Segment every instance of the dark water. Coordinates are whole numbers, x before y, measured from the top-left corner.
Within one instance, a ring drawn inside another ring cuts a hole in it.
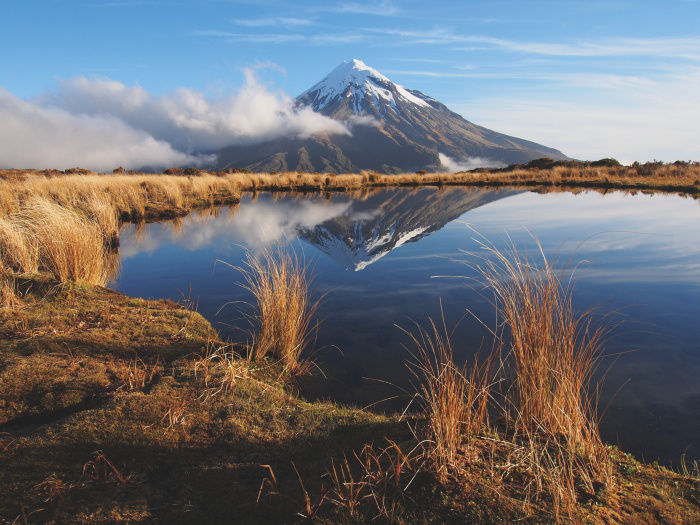
[[[306,395],[366,406],[385,399],[374,407],[394,410],[409,401],[403,390],[411,391],[411,375],[405,365],[411,340],[400,328],[415,332],[415,322],[425,326],[429,318],[440,320],[442,309],[447,327],[453,329],[457,359],[471,359],[481,345],[488,351],[496,315],[469,264],[478,261],[472,252],[484,254],[477,241],[486,239],[501,248],[510,240],[536,257],[535,235],[548,258],[563,264],[570,258],[576,279],[575,306],[581,309],[603,302],[602,311],[620,310],[617,319],[624,321],[606,346],[606,353],[622,355],[603,364],[612,366],[606,376],[602,405],[607,407],[601,426],[604,439],[642,458],[677,465],[688,446],[687,458],[700,458],[700,203],[678,196],[613,193],[549,193],[424,188],[416,190],[389,190],[371,194],[327,196],[258,195],[245,197],[240,206],[196,214],[179,221],[155,224],[139,229],[130,225],[122,233],[122,274],[114,287],[128,295],[150,298],[197,299],[198,309],[225,337],[244,342],[247,334],[238,308],[251,299],[238,284],[240,273],[224,263],[240,265],[246,249],[255,252],[277,240],[287,241],[314,266],[316,291],[327,294],[318,313],[324,320],[318,335],[316,358],[328,378],[317,377],[306,388]]]

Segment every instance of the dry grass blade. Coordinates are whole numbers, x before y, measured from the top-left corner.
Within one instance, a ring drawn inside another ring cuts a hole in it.
[[[122,389],[129,391],[140,389],[144,389],[151,384],[162,371],[162,366],[159,358],[152,364],[148,364],[138,357],[127,363],[120,360],[115,361],[115,369],[114,373]]]
[[[53,502],[56,498],[65,504],[69,492],[73,485],[68,485],[64,482],[54,473],[53,473],[35,487],[44,493],[45,498],[44,502],[46,503]]]
[[[270,477],[263,478],[256,502],[256,504],[259,503],[265,487],[269,487],[267,493],[268,497],[277,496],[281,496],[281,494],[276,477],[272,468],[270,465],[261,465],[261,467],[268,469],[270,473]]]
[[[195,378],[203,377],[204,385],[204,390],[200,397],[201,401],[206,402],[222,392],[230,392],[238,381],[249,379],[251,375],[249,367],[249,362],[241,358],[233,352],[226,352],[224,345],[213,350],[211,344],[208,344],[205,354],[199,357],[194,366]]]
[[[17,441],[11,434],[7,433],[0,433],[0,453],[8,452],[13,445],[17,446]]]
[[[16,285],[14,276],[3,273],[0,273],[0,308],[13,308],[21,304],[20,298],[18,296],[16,290]]]
[[[268,488],[266,494],[268,498],[277,497],[283,498],[292,502],[298,506],[300,505],[298,501],[280,491],[277,479],[271,466],[269,465],[262,465],[260,466],[269,470],[270,477],[263,478],[256,502],[258,504],[266,487]],[[292,466],[294,469],[301,487],[304,499],[304,506],[306,514],[298,513],[301,517],[311,520],[313,519],[323,503],[327,495],[324,491],[317,502],[313,503],[309,494],[305,487],[301,475],[293,461]]]
[[[84,465],[83,470],[82,478],[86,477],[91,481],[97,483],[117,482],[121,484],[125,484],[130,482],[131,476],[124,477],[109,459],[107,459],[103,452],[98,450],[94,454],[94,460],[89,461]]]
[[[681,472],[683,476],[687,478],[691,478],[696,480],[700,480],[700,462],[697,460],[687,460],[686,458],[687,448],[681,458]]]
[[[331,467],[327,474],[333,486],[329,497],[329,501],[338,506],[347,509],[351,517],[356,515],[357,508],[361,501],[366,484],[364,481],[355,481],[347,458],[344,454],[344,462],[339,464],[337,468],[334,460],[332,460]]]
[[[422,469],[425,459],[422,449],[418,446],[407,454],[402,451],[399,445],[389,440],[390,445],[378,451],[372,444],[365,445],[360,453],[354,452],[355,461],[350,462],[345,454],[341,463],[332,462],[324,477],[330,480],[331,486],[326,498],[329,503],[347,510],[350,516],[361,516],[364,520],[382,517],[392,523],[404,510],[409,488]]]
[[[187,421],[192,414],[187,411],[190,403],[186,400],[176,400],[174,404],[167,410],[161,421],[167,422],[166,432],[172,430],[177,426],[185,425]]]

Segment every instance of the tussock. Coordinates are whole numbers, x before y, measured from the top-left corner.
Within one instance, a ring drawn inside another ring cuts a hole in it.
[[[321,299],[311,302],[311,287],[313,279],[309,265],[293,251],[287,252],[278,244],[275,248],[264,249],[259,257],[248,251],[245,267],[237,267],[244,279],[243,286],[251,292],[256,299],[255,313],[248,316],[254,326],[253,341],[249,356],[252,361],[261,361],[269,354],[281,362],[289,372],[296,375],[309,372],[311,365],[309,359],[302,358],[302,353],[310,344],[315,333],[312,320]]]
[[[105,285],[115,264],[109,262],[107,243],[101,227],[95,220],[45,199],[34,199],[24,207],[22,211],[6,218],[0,218],[0,260],[5,271],[24,273],[36,273],[40,271],[47,271],[60,281],[74,281],[83,280],[92,284]]]
[[[597,487],[607,485],[611,480],[610,457],[600,438],[594,393],[593,375],[601,358],[604,344],[611,327],[606,319],[595,320],[595,309],[579,313],[574,310],[572,298],[574,283],[570,274],[569,261],[557,270],[547,259],[535,238],[540,265],[528,251],[520,252],[513,243],[503,252],[487,241],[481,243],[487,254],[475,267],[481,274],[494,295],[494,303],[503,321],[503,327],[497,334],[505,353],[501,370],[509,386],[504,394],[502,410],[514,448],[514,456],[520,464],[526,466],[532,477],[530,487],[532,494],[549,493],[555,503],[555,510],[572,509],[577,500],[577,485],[594,494]]]
[[[91,284],[105,285],[109,277],[107,270],[107,248],[101,228],[96,222],[77,213],[47,200],[37,199],[24,209],[19,221],[39,245],[39,267],[51,273],[60,281],[73,281],[84,280]]]
[[[489,399],[491,358],[481,365],[478,364],[478,355],[469,372],[466,363],[461,367],[455,364],[453,357],[452,334],[448,332],[443,319],[442,330],[431,320],[432,333],[418,325],[417,335],[407,332],[416,349],[412,354],[414,362],[409,364],[420,381],[419,391],[428,420],[430,437],[430,455],[439,480],[446,483],[451,473],[460,469],[463,462],[460,452],[464,441],[480,432],[488,422],[488,403]]]

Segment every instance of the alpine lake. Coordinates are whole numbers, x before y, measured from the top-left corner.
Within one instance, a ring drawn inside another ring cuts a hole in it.
[[[400,411],[410,404],[418,384],[409,364],[413,347],[409,332],[417,335],[417,325],[428,327],[431,319],[452,333],[455,360],[462,364],[490,351],[499,320],[491,294],[474,268],[489,254],[484,245],[506,251],[511,244],[540,267],[544,257],[557,268],[565,268],[566,282],[574,282],[574,306],[578,311],[595,308],[595,321],[614,323],[595,380],[604,379],[598,405],[603,440],[643,459],[677,467],[684,453],[688,460],[700,458],[700,201],[679,195],[589,191],[540,193],[510,189],[438,188],[424,187],[332,194],[246,193],[239,205],[195,212],[183,218],[145,225],[125,225],[120,235],[121,274],[110,287],[131,296],[189,301],[220,333],[223,340],[247,343],[252,328],[245,315],[254,301],[237,267],[245,266],[247,256],[279,243],[309,264],[316,298],[322,297],[316,317],[320,322],[310,350],[320,371],[302,382],[302,395],[309,399],[329,399],[375,410]]]

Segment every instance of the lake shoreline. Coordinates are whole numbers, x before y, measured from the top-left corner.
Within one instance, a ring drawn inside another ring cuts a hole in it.
[[[594,162],[558,161],[539,159],[526,164],[491,170],[485,168],[459,173],[430,173],[423,171],[410,174],[388,175],[367,171],[357,174],[289,172],[255,173],[238,170],[211,172],[190,168],[186,170],[170,169],[163,174],[137,173],[118,169],[112,174],[100,174],[77,168],[63,171],[7,169],[0,170],[0,212],[13,213],[13,200],[25,200],[33,196],[49,196],[59,201],[69,199],[65,193],[90,192],[89,185],[97,186],[111,198],[123,222],[154,221],[182,216],[193,210],[212,206],[237,204],[241,192],[320,192],[333,193],[399,187],[460,187],[498,188],[509,187],[538,191],[559,191],[594,190],[604,192],[615,190],[676,193],[700,198],[700,164],[683,162],[665,164],[658,162],[622,166],[609,159]],[[110,185],[129,185],[130,196],[117,195]]]
[[[384,415],[325,402],[306,403],[294,393],[293,382],[273,363],[255,365],[234,356],[243,349],[222,343],[207,321],[181,304],[132,298],[102,287],[57,282],[49,276],[17,276],[20,305],[2,312],[3,356],[1,479],[4,489],[0,513],[5,520],[52,521],[88,522],[96,516],[109,522],[221,522],[244,507],[251,522],[296,522],[306,511],[305,492],[320,523],[346,523],[377,512],[373,505],[359,502],[352,518],[346,506],[324,503],[315,508],[330,480],[321,475],[348,460],[355,477],[359,475],[353,454],[386,452],[381,461],[385,474],[391,470],[392,443],[409,457],[424,424],[421,416]],[[510,462],[498,445],[500,437],[491,433],[472,438],[464,447],[471,481],[464,486],[458,476],[439,483],[428,470],[408,463],[403,467],[417,480],[404,493],[392,492],[391,500],[407,522],[450,521],[481,523],[501,523],[525,517],[539,523],[555,522],[556,514],[547,497],[527,499],[523,473],[503,477],[499,462]],[[647,523],[692,522],[700,518],[700,481],[697,476],[682,476],[657,465],[642,463],[612,447],[613,483],[594,494],[582,494],[570,518],[593,523],[655,518]]]

